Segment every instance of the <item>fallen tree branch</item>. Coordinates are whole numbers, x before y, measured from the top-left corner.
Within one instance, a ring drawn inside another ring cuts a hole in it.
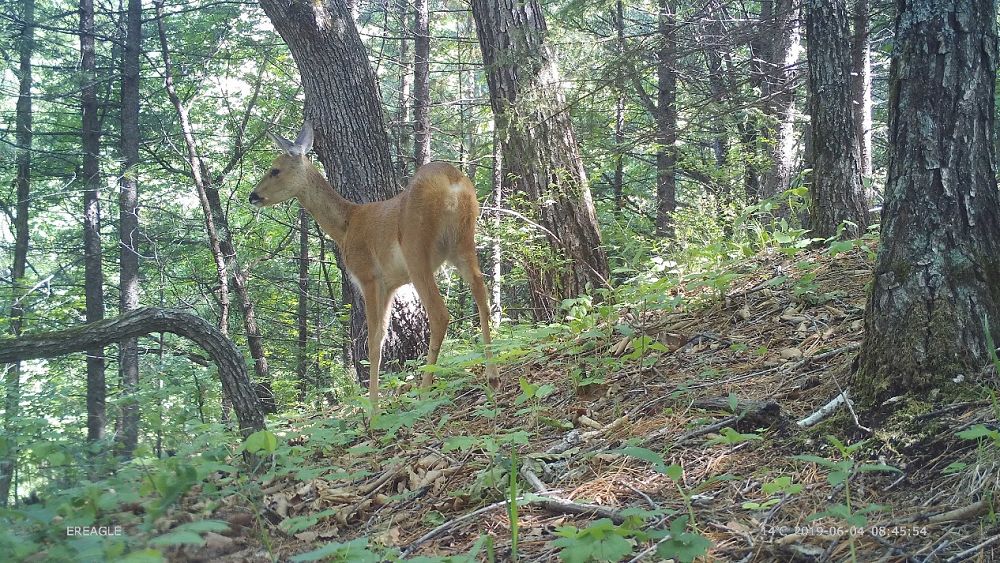
[[[400,559],[404,559],[425,543],[436,537],[450,528],[457,525],[462,522],[469,520],[479,515],[507,505],[508,501],[504,500],[481,508],[444,523],[433,529],[414,541],[401,552]],[[516,499],[519,501],[523,499]]]
[[[538,504],[549,511],[568,514],[590,514],[610,519],[616,524],[621,524],[625,518],[619,511],[601,505],[580,503],[552,496],[545,485],[531,469],[524,465],[519,472],[526,479],[536,493],[536,497],[529,497],[530,504]]]
[[[834,412],[843,404],[849,401],[848,393],[846,391],[840,393],[825,405],[810,415],[797,422],[798,426],[805,428],[814,425]]]
[[[129,312],[121,316],[81,325],[58,331],[25,335],[15,338],[0,338],[0,363],[10,363],[25,360],[56,357],[158,332],[169,332],[189,339],[204,349],[218,367],[223,393],[231,401],[244,437],[265,427],[263,414],[246,369],[246,364],[242,354],[232,341],[204,319],[180,310],[143,307]]]

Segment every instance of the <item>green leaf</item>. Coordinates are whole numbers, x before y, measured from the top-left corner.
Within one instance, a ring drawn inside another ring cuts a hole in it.
[[[277,447],[277,437],[271,432],[267,430],[262,430],[252,433],[246,440],[244,446],[246,450],[251,453],[258,453],[263,452],[269,454],[274,452]]]
[[[684,516],[676,519],[672,522],[670,527],[671,535],[670,539],[661,543],[657,549],[657,556],[663,559],[672,559],[685,563],[690,563],[696,558],[705,554],[712,545],[711,541],[699,534],[691,533],[686,531],[688,517]]]
[[[624,536],[632,535],[632,531],[616,526],[608,519],[600,519],[587,528],[581,530],[572,526],[562,527],[557,530],[556,534],[562,537],[552,542],[553,546],[562,548],[559,554],[561,560],[570,563],[586,563],[590,561],[619,561],[632,552],[633,543]]]
[[[180,525],[174,530],[179,531],[202,532],[221,532],[229,529],[229,525],[225,522],[217,520],[206,519],[192,522]]]
[[[968,440],[976,440],[987,437],[992,439],[992,440],[1000,442],[1000,432],[988,428],[981,424],[977,424],[966,430],[957,433],[956,435],[961,438]]]
[[[353,563],[377,563],[381,562],[381,557],[367,548],[367,538],[358,538],[346,543],[332,542],[314,550],[293,556],[289,560],[293,562],[314,561],[321,560],[334,562]]]
[[[447,452],[455,450],[467,451],[481,443],[481,438],[477,436],[454,436],[447,439],[444,444],[442,450],[443,452]]]

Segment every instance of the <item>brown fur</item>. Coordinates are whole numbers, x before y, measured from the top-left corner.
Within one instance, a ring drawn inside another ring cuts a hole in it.
[[[397,288],[412,281],[427,311],[431,330],[428,364],[436,362],[449,320],[449,315],[435,278],[435,272],[446,261],[454,265],[471,288],[478,308],[486,356],[486,373],[492,386],[498,385],[499,377],[490,349],[489,300],[476,253],[474,237],[479,208],[474,186],[466,175],[446,162],[433,162],[421,167],[403,192],[388,200],[363,204],[350,203],[335,191],[304,154],[291,154],[301,148],[300,141],[283,145],[287,152],[273,161],[272,171],[261,180],[251,194],[251,201],[262,206],[269,206],[296,197],[323,229],[340,247],[345,264],[355,284],[362,290],[366,306],[369,337],[370,397],[374,413],[378,410],[378,373],[389,305]],[[426,373],[422,383],[426,386],[433,382],[432,374]]]

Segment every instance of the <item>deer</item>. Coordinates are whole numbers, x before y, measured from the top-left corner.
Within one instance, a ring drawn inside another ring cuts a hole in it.
[[[499,387],[499,374],[491,352],[490,302],[479,264],[474,238],[479,206],[474,185],[468,176],[449,163],[437,161],[420,166],[403,191],[391,199],[361,204],[348,201],[329,183],[308,157],[313,145],[314,131],[307,120],[293,142],[269,131],[270,138],[282,152],[273,162],[270,169],[249,194],[249,203],[259,208],[271,206],[295,198],[338,247],[351,282],[362,292],[368,332],[369,394],[372,414],[378,413],[381,348],[385,337],[389,311],[396,290],[407,283],[412,283],[426,311],[431,331],[427,360],[428,365],[436,364],[449,322],[449,313],[435,278],[436,271],[446,262],[454,266],[471,289],[478,310],[485,355],[485,373],[491,388]],[[421,385],[426,388],[433,384],[433,374],[428,371],[423,374]]]

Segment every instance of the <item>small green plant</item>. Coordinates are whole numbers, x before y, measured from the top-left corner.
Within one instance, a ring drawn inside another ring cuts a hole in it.
[[[313,550],[293,556],[289,560],[295,563],[317,561],[352,563],[378,563],[384,559],[381,555],[368,549],[368,538],[360,538],[344,543],[332,542]]]
[[[688,525],[688,516],[681,516],[671,522],[669,539],[660,542],[655,553],[662,559],[671,559],[684,563],[690,563],[697,557],[707,554],[708,549],[712,546],[712,542],[699,533],[687,531]]]
[[[760,510],[769,508],[781,502],[781,498],[774,498],[778,496],[783,498],[797,494],[803,490],[803,486],[792,481],[791,477],[786,476],[782,476],[762,485],[762,490],[765,497],[770,497],[760,502],[747,501],[743,503],[742,508],[750,510]]]
[[[603,518],[582,529],[575,526],[564,526],[557,529],[555,533],[559,538],[553,542],[553,546],[561,548],[559,554],[561,560],[567,563],[586,563],[592,561],[609,561],[616,562],[633,552],[634,541],[642,541],[650,537],[636,525],[635,519],[628,519],[621,525],[615,525],[611,519]]]
[[[538,416],[541,410],[541,399],[551,395],[556,389],[554,385],[550,384],[533,384],[523,377],[519,377],[519,384],[522,393],[514,400],[515,406],[530,402],[530,405],[517,411],[516,414],[521,415],[530,414],[532,418],[533,423],[537,428]]]
[[[683,467],[677,464],[667,465],[661,454],[645,448],[632,446],[627,446],[615,452],[649,462],[655,471],[665,475],[673,482],[678,492],[684,500],[692,527],[696,527],[696,520],[691,500],[693,496],[699,492],[702,487],[707,487],[720,480],[728,479],[728,476],[714,477],[703,483],[698,487],[688,489],[683,486]]]
[[[834,436],[830,435],[826,438],[837,450],[841,458],[837,461],[813,455],[795,455],[794,459],[814,463],[829,470],[827,477],[828,483],[833,486],[844,486],[845,503],[831,504],[825,511],[809,516],[810,521],[827,518],[841,521],[854,528],[864,528],[868,523],[867,514],[883,510],[882,506],[872,503],[859,509],[853,504],[850,485],[851,478],[857,473],[876,472],[901,472],[898,468],[883,464],[859,464],[852,458],[867,441],[846,445]],[[848,534],[853,562],[857,560],[855,534]]]

